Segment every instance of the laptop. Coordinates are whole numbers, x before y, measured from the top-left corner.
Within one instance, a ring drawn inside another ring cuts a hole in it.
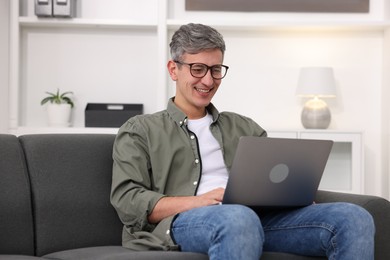
[[[299,207],[309,205],[313,203],[322,176],[334,141],[326,140],[319,140],[297,139],[245,136],[240,138],[229,176],[222,204],[239,204],[256,207]]]

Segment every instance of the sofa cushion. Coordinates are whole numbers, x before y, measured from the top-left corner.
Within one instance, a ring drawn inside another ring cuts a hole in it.
[[[30,185],[27,173],[23,152],[21,146],[17,137],[10,135],[0,134],[0,254],[19,254],[34,255],[34,244],[33,221]]]
[[[46,258],[32,256],[24,255],[0,255],[0,260],[35,260],[44,259]]]
[[[304,256],[294,255],[286,253],[274,252],[264,252],[262,256],[261,255],[261,260],[325,260],[328,258],[324,257],[318,257]]]
[[[112,148],[115,135],[90,134],[45,134],[43,135],[26,135],[19,138],[24,149],[32,187],[35,221],[36,243],[36,254],[40,256],[54,252],[63,250],[87,247],[111,245],[121,245],[121,238],[122,224],[109,201],[112,175]]]
[[[190,260],[207,260],[208,256],[203,254],[195,253],[191,253],[168,251],[133,251],[124,248],[120,246],[107,246],[105,247],[95,247],[78,249],[70,250],[63,251],[50,254],[44,256],[45,258],[58,259],[68,260],[72,259],[95,260],[110,260],[108,259],[123,260],[133,259],[142,260],[156,260],[154,259],[165,260],[183,259]]]
[[[141,260],[155,260],[153,259],[166,260],[182,259],[191,260],[205,260],[209,259],[207,255],[197,253],[179,252],[153,251],[132,251],[119,246],[107,246],[103,247],[94,247],[70,250],[62,251],[43,256],[46,258],[68,260],[74,259],[93,260],[107,260],[111,259],[120,260],[134,259]],[[327,259],[325,258],[300,256],[283,253],[271,252],[264,252],[261,260],[313,260]]]

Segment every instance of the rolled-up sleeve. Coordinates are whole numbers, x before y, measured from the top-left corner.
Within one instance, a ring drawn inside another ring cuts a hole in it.
[[[146,135],[141,126],[140,126],[135,119],[127,122],[120,129],[116,138],[113,149],[113,170],[111,196],[111,202],[125,226],[131,226],[134,231],[142,230],[147,231],[151,231],[156,227],[147,221],[148,214],[150,214],[156,204],[164,195],[153,191],[151,185],[151,168]]]

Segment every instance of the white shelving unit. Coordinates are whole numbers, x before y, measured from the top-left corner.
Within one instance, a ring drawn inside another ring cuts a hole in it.
[[[22,105],[26,98],[22,90],[23,82],[26,75],[22,74],[24,64],[22,64],[23,59],[22,55],[28,55],[28,53],[23,53],[23,45],[27,40],[29,32],[43,31],[43,33],[51,34],[58,38],[57,31],[64,31],[64,35],[70,30],[81,30],[87,33],[91,30],[98,33],[110,35],[111,32],[118,32],[118,30],[124,34],[141,33],[147,33],[156,39],[154,44],[157,56],[157,65],[153,65],[156,72],[153,76],[156,86],[152,96],[156,101],[151,103],[154,107],[149,109],[153,111],[165,108],[167,97],[167,76],[165,71],[157,69],[165,66],[167,55],[167,28],[165,23],[167,12],[167,0],[152,1],[157,7],[158,11],[157,18],[149,19],[127,19],[97,18],[40,18],[31,15],[31,2],[22,8],[23,3],[19,0],[15,1],[10,1],[10,15],[11,19],[10,38],[10,64],[9,119],[9,132],[17,134],[26,133],[26,130],[36,133],[40,131],[47,132],[45,124],[33,126],[21,121],[26,121],[28,108],[24,108],[25,111],[21,111]],[[22,9],[30,9],[27,13],[27,17],[19,14]],[[77,131],[81,130],[80,122],[76,127]],[[83,109],[79,109],[76,113],[84,113]],[[61,130],[69,132],[66,128]]]
[[[31,128],[27,127],[19,127],[15,133],[14,134],[18,136],[32,134],[64,134],[62,133],[71,134],[117,134],[119,128],[115,128],[95,127],[80,127],[82,128],[75,127],[68,127],[64,128],[58,127],[35,127]]]
[[[55,27],[59,28],[64,27],[72,28],[70,27],[83,28],[121,28],[138,29],[153,30],[157,30],[157,23],[153,22],[149,22],[134,20],[97,19],[91,19],[75,18],[71,19],[61,18],[49,18],[27,17],[19,17],[19,25],[22,27]]]
[[[205,22],[209,25],[222,30],[243,31],[241,30],[248,31],[310,31],[314,30],[329,31],[382,31],[390,27],[390,22],[377,21],[359,22],[348,21],[338,22],[331,21],[323,22],[313,22],[281,21],[281,22],[237,20],[238,21],[222,21],[210,20]],[[170,29],[176,29],[180,27],[180,25],[190,22],[185,20],[168,19],[166,22]]]
[[[173,94],[173,85],[164,69],[169,56],[168,49],[169,38],[180,25],[192,22],[209,24],[222,32],[228,41],[229,74],[223,85],[228,87],[213,100],[223,104],[223,110],[231,110],[245,114],[261,124],[270,125],[277,129],[298,128],[298,115],[300,110],[292,92],[280,86],[294,87],[292,83],[300,65],[314,61],[325,61],[325,65],[335,63],[342,72],[343,90],[341,97],[344,103],[340,105],[336,121],[349,123],[339,128],[355,128],[364,130],[367,149],[375,151],[375,156],[366,156],[370,161],[365,164],[373,178],[362,180],[364,167],[360,164],[361,174],[357,177],[355,163],[351,168],[354,173],[349,186],[345,185],[336,189],[361,193],[367,191],[371,194],[380,195],[389,190],[381,183],[389,179],[383,171],[387,169],[382,161],[384,148],[376,132],[382,125],[378,120],[368,121],[363,115],[364,127],[350,119],[352,114],[361,113],[357,104],[369,87],[375,91],[368,95],[367,114],[379,115],[389,107],[384,101],[389,97],[384,97],[382,109],[377,107],[380,88],[385,89],[390,81],[388,56],[390,52],[390,12],[387,0],[376,6],[371,14],[333,15],[310,14],[303,17],[296,15],[278,16],[282,19],[275,19],[273,14],[226,14],[185,12],[184,1],[162,0],[147,0],[136,3],[142,9],[138,12],[130,5],[135,5],[134,1],[83,0],[77,17],[72,19],[38,18],[33,14],[33,0],[10,0],[9,71],[9,132],[17,134],[48,132],[98,132],[104,129],[83,129],[84,105],[88,102],[144,103],[145,114],[166,108],[167,98]],[[39,104],[40,99],[49,88],[57,88],[56,78],[62,91],[76,89],[77,105],[74,111],[74,127],[69,129],[46,129],[45,115]],[[340,158],[351,160],[345,156],[355,150],[357,141],[348,141],[347,136],[343,136],[344,140],[336,141],[336,155]],[[321,52],[320,47],[310,48],[304,59],[296,53],[306,52],[306,42],[325,48],[330,44],[335,52],[315,60],[310,57]],[[238,107],[228,99],[232,97],[246,101],[248,97],[235,89],[244,79],[250,93],[249,100]],[[33,75],[41,65],[40,73],[48,69],[47,61],[51,54],[58,63],[58,68],[50,69],[56,73],[44,79],[44,75]],[[65,69],[72,69],[73,63],[64,53],[65,43],[70,44],[76,52],[78,64],[74,66],[74,78]],[[258,86],[273,88],[268,99],[261,98],[253,108],[254,97],[261,97],[262,93]],[[302,138],[306,133],[299,131],[278,131],[287,137]],[[51,43],[58,44],[58,53],[51,48],[46,56],[41,57],[37,54]],[[269,101],[281,98],[279,102],[290,108],[287,114]],[[106,42],[114,49],[111,53],[101,53]],[[85,49],[88,53],[77,52],[82,42],[88,45]],[[272,125],[273,119],[283,117],[286,122]],[[98,71],[87,67],[91,65],[102,64]],[[123,10],[114,6],[113,2],[124,4]],[[259,114],[269,109],[274,111],[271,119],[269,113]],[[104,66],[109,67],[109,75],[104,76]],[[286,81],[277,79],[282,72]],[[100,7],[92,11],[88,10],[90,6]],[[118,70],[128,70],[129,77],[125,72],[117,73]],[[85,70],[87,75],[83,75],[76,70]],[[104,87],[108,94],[98,92]],[[337,135],[328,130],[325,135]],[[363,52],[357,49],[368,46]],[[357,87],[361,93],[355,96]],[[242,48],[243,44],[248,44],[248,48]],[[102,58],[95,61],[96,55]],[[239,37],[245,37],[243,43]],[[244,65],[236,61],[243,60]],[[261,79],[255,77],[261,73]],[[321,134],[315,133],[317,139]],[[98,46],[93,45],[94,39]],[[254,69],[247,73],[248,68]],[[268,55],[274,52],[278,55]],[[248,73],[254,77],[248,78]]]
[[[166,73],[160,68],[164,68],[168,55],[168,36],[181,25],[192,21],[179,18],[175,19],[168,16],[168,8],[171,3],[167,0],[160,0],[153,2],[158,8],[157,19],[144,20],[146,19],[133,19],[87,18],[79,17],[71,19],[47,18],[38,18],[29,12],[26,17],[19,14],[20,10],[19,1],[11,1],[11,19],[10,52],[10,90],[9,94],[10,106],[9,118],[10,132],[15,132],[20,127],[32,127],[21,122],[26,116],[23,111],[20,111],[20,105],[23,101],[23,93],[21,93],[22,76],[21,54],[22,42],[27,40],[21,38],[21,31],[36,30],[48,28],[63,29],[78,29],[129,30],[146,31],[150,32],[156,36],[157,61],[154,69],[157,71],[156,81],[158,85],[156,88],[156,98],[155,107],[151,110],[155,111],[165,108],[167,98],[171,92]],[[229,31],[253,31],[257,32],[264,31],[310,31],[314,30],[331,31],[369,31],[384,32],[390,28],[390,23],[386,21],[314,21],[282,21],[278,22],[272,21],[263,21],[256,19],[210,19],[200,21],[222,30]],[[81,110],[76,112],[80,115]]]
[[[269,131],[269,137],[288,138],[313,139],[324,140],[330,140],[335,141],[320,185],[320,189],[330,190],[360,194],[364,194],[364,163],[363,140],[362,132],[350,131],[311,130],[283,131]]]

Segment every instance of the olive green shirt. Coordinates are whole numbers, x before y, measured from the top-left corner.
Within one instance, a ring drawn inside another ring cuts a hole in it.
[[[111,196],[111,202],[124,225],[122,237],[122,243],[124,247],[139,250],[178,250],[170,235],[170,227],[175,216],[168,217],[156,225],[148,222],[147,217],[152,211],[157,202],[164,196],[195,196],[201,178],[202,166],[197,138],[187,127],[187,116],[174,104],[173,99],[170,99],[166,110],[154,114],[137,116],[131,118],[120,128],[115,141],[113,153],[113,174]],[[211,103],[207,108],[208,112],[213,116],[213,122],[209,128],[221,147],[224,161],[229,172],[231,167],[238,142],[241,136],[266,136],[266,132],[256,123],[249,118],[230,112],[219,113]]]

